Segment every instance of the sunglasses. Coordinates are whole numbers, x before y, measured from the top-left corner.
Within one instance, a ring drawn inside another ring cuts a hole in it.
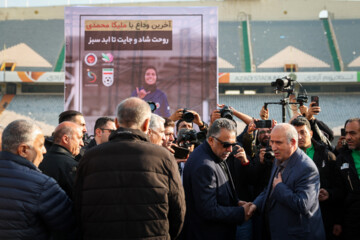
[[[99,128],[103,131],[107,131],[106,130],[112,133],[113,132],[117,131],[113,129],[111,129]]]
[[[224,148],[229,148],[230,146],[234,147],[237,143],[234,143],[224,142],[220,140],[216,137],[212,136],[212,137],[222,144]]]

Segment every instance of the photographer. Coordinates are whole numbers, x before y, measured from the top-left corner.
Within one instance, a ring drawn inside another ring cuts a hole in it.
[[[185,109],[187,108],[182,108],[177,110],[168,118],[175,122],[176,121],[177,121],[176,126],[176,132],[183,128],[192,129],[193,129],[193,124],[194,122],[198,126],[200,131],[205,133],[203,134],[207,135],[208,125],[204,122],[202,121],[200,116],[196,111]]]
[[[331,151],[332,149],[331,141],[334,139],[334,134],[332,130],[323,122],[315,118],[315,115],[317,115],[321,112],[321,108],[318,106],[313,106],[317,104],[316,103],[316,102],[312,102],[309,104],[309,108],[304,105],[303,105],[299,107],[301,115],[305,117],[309,122],[311,126],[311,130],[313,131],[313,137],[316,141],[324,143]]]

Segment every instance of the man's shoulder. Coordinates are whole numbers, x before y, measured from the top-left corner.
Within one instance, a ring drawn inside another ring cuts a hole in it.
[[[46,182],[50,181],[54,181],[55,183],[55,180],[44,174],[36,168],[29,167],[28,165],[19,164],[18,162],[13,161],[10,159],[6,160],[4,160],[5,165],[7,169],[7,173],[10,178],[16,178],[16,182],[19,184],[26,185],[30,185],[35,184],[39,186],[43,186]]]

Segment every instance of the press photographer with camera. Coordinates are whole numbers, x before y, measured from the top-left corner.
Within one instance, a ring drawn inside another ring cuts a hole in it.
[[[183,128],[192,129],[193,129],[193,124],[194,122],[198,126],[200,131],[205,133],[206,136],[207,132],[208,126],[205,122],[202,121],[200,116],[197,112],[193,110],[189,110],[185,108],[181,108],[177,110],[168,118],[176,122],[177,120],[176,127],[176,132]]]
[[[334,138],[334,134],[332,130],[323,122],[315,118],[315,116],[322,112],[317,99],[317,102],[314,101],[309,104],[309,107],[305,106],[306,105],[299,106],[299,108],[301,115],[305,117],[309,122],[311,127],[311,129],[313,132],[313,137],[316,141],[321,142],[327,145],[328,149],[332,150],[333,148],[331,142]]]

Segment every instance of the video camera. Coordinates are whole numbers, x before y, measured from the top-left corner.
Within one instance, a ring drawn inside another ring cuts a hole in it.
[[[181,129],[177,135],[177,142],[179,146],[184,147],[190,147],[191,145],[195,145],[195,148],[206,140],[206,136],[204,132],[197,132],[193,129]]]

